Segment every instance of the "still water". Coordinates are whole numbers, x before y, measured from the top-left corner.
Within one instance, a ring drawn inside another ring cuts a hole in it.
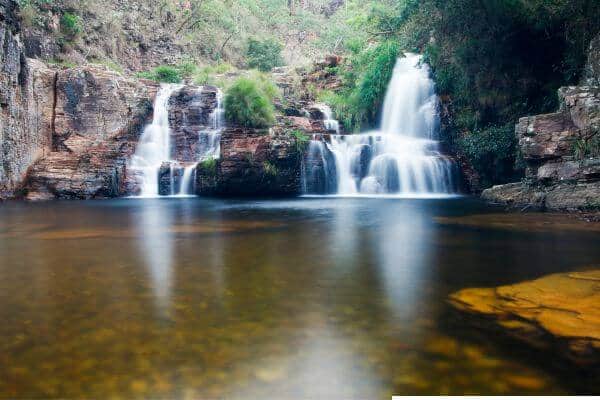
[[[393,394],[451,394],[572,393],[598,390],[576,375],[548,367],[547,352],[534,353],[475,328],[446,304],[447,295],[464,287],[505,285],[555,272],[589,268],[600,261],[599,232],[588,223],[545,214],[509,215],[470,199],[423,200],[393,199],[311,198],[249,201],[188,198],[102,201],[0,204],[0,398],[91,398],[366,399],[389,398]]]

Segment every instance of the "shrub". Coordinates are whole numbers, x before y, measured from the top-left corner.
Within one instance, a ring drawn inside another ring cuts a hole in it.
[[[503,126],[491,126],[485,129],[473,132],[459,139],[457,144],[459,148],[467,157],[473,166],[479,173],[481,178],[481,182],[485,187],[490,186],[495,183],[505,183],[513,180],[516,176],[518,171],[515,171],[515,166],[517,159],[517,141],[512,124],[508,124]]]
[[[217,172],[217,161],[215,158],[211,157],[204,160],[199,163],[199,167],[205,172],[209,173],[210,175],[215,176]]]
[[[295,130],[290,133],[290,136],[294,137],[296,139],[296,143],[297,151],[300,152],[304,151],[310,141],[310,137],[303,132],[299,130]]]
[[[60,24],[62,33],[69,39],[73,39],[81,33],[82,29],[80,18],[79,16],[69,13],[65,13],[61,18]]]
[[[600,157],[600,134],[597,133],[589,137],[583,138],[578,139],[573,145],[573,149],[574,155],[576,159],[581,160],[591,157]]]
[[[152,70],[138,73],[137,76],[141,78],[152,80],[157,82],[170,83],[180,83],[182,79],[180,74],[176,67],[168,66],[158,66]]]
[[[254,39],[249,39],[246,55],[248,67],[252,69],[253,68],[266,72],[270,71],[272,68],[283,65],[283,60],[281,54],[283,48],[281,44],[272,39],[266,39],[261,41]]]
[[[265,172],[265,174],[272,177],[276,177],[278,174],[278,170],[276,166],[271,163],[267,161],[266,160],[263,164],[263,168]]]
[[[272,89],[272,85],[259,80],[241,77],[237,79],[226,91],[225,100],[225,116],[228,121],[245,127],[254,128],[266,128],[270,126],[274,123],[274,109],[272,103],[273,98],[271,94]]]

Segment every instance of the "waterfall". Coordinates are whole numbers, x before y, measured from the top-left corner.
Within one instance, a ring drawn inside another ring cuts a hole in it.
[[[131,167],[133,170],[140,171],[142,176],[141,187],[141,197],[153,197],[158,196],[159,190],[159,184],[158,179],[159,171],[163,162],[171,159],[169,118],[168,109],[168,102],[173,92],[181,88],[181,85],[162,85],[157,95],[154,106],[154,111],[152,123],[145,128],[135,153],[131,161]]]
[[[221,91],[217,89],[216,98],[216,106],[209,116],[207,129],[196,131],[198,136],[197,159],[193,163],[177,161],[177,151],[173,149],[170,138],[171,132],[169,125],[169,100],[176,91],[181,90],[183,85],[162,85],[155,99],[153,121],[144,130],[136,151],[130,163],[130,168],[139,174],[141,186],[140,197],[159,197],[160,189],[161,175],[168,173],[164,178],[169,180],[170,195],[187,196],[195,194],[194,179],[197,162],[210,158],[220,158],[220,139],[224,124],[224,110]],[[187,115],[183,114],[184,123],[187,123]],[[203,86],[197,89],[199,96],[202,91]],[[168,165],[169,170],[160,169]]]
[[[428,66],[421,63],[421,55],[408,54],[397,60],[385,98],[379,130],[353,135],[332,134],[329,143],[322,142],[313,146],[324,147],[321,152],[316,152],[311,156],[311,143],[305,163],[313,156],[321,160],[312,164],[327,165],[325,158],[328,152],[334,160],[335,193],[339,195],[380,194],[417,195],[457,193],[456,167],[453,161],[440,152],[437,136],[439,128],[439,117],[437,111],[438,99],[435,93]],[[307,193],[326,194],[322,186],[311,185],[310,177],[305,176]],[[337,127],[337,122],[332,124],[333,117],[324,110],[326,128]],[[309,171],[305,167],[305,173],[315,174],[314,169]],[[327,174],[333,169],[329,168]]]

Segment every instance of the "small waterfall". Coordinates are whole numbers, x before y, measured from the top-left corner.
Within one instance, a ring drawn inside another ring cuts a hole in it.
[[[159,171],[163,162],[171,159],[169,118],[168,111],[168,102],[173,92],[181,88],[181,85],[162,85],[157,95],[154,106],[154,113],[152,123],[145,128],[135,153],[131,161],[131,168],[136,171],[140,171],[142,176],[141,189],[141,197],[154,197],[159,195],[159,184],[158,179]]]
[[[341,133],[340,132],[339,121],[338,121],[333,118],[333,114],[331,108],[327,105],[323,104],[319,106],[319,107],[322,112],[324,116],[323,122],[326,130],[329,131],[333,131],[337,134]]]
[[[220,139],[224,124],[223,94],[219,89],[216,94],[216,107],[209,115],[208,128],[197,132],[198,136],[197,161],[192,163],[178,161],[170,140],[171,132],[169,125],[169,100],[176,91],[182,89],[183,85],[161,85],[154,104],[154,113],[152,123],[145,128],[135,153],[130,164],[130,168],[139,174],[141,183],[141,197],[156,197],[160,195],[177,195],[181,196],[194,194],[194,179],[197,162],[210,158],[220,158]],[[161,193],[161,176],[164,188],[169,185],[170,193]],[[183,114],[184,122],[187,123],[187,115]],[[198,90],[198,96],[203,91],[201,86]]]
[[[354,135],[340,135],[338,129],[332,129],[339,133],[331,136],[330,142],[314,146],[323,146],[322,153],[330,153],[334,159],[335,167],[335,193],[341,195],[368,194],[395,194],[406,195],[449,194],[458,192],[456,181],[457,168],[452,160],[441,153],[436,139],[439,128],[439,117],[437,112],[438,100],[434,90],[434,84],[430,77],[428,66],[421,63],[421,55],[407,54],[397,60],[385,97],[380,130]],[[332,127],[340,127],[337,123],[330,122],[334,117],[324,109],[325,125],[328,130]],[[307,193],[327,194],[320,187],[306,185]],[[310,145],[307,160],[312,156]],[[323,159],[327,155],[318,155]],[[304,177],[308,183],[310,177]],[[314,169],[310,173],[315,174]]]

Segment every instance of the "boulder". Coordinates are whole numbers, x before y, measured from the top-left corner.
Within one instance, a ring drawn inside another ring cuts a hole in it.
[[[519,340],[540,349],[551,349],[553,353],[579,366],[596,369],[600,366],[600,290],[600,268],[578,272],[558,273],[522,283],[494,288],[475,288],[465,289],[451,295],[450,303],[463,312],[483,317],[486,327],[498,329]]]

